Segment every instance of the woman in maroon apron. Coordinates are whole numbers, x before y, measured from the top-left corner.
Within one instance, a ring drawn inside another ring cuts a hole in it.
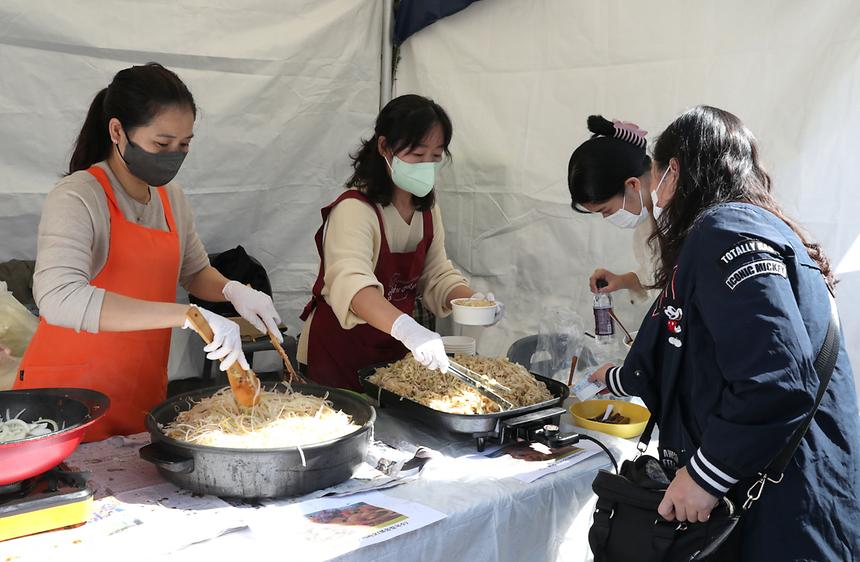
[[[416,297],[421,293],[436,315],[446,315],[454,298],[487,298],[471,289],[464,278],[454,269],[444,252],[444,237],[433,192],[436,171],[447,153],[452,134],[452,123],[443,109],[431,100],[417,95],[403,95],[388,103],[377,118],[374,134],[353,157],[354,174],[347,183],[347,191],[321,211],[323,222],[315,238],[321,262],[312,297],[301,317],[305,322],[298,360],[306,366],[308,377],[321,384],[361,390],[356,371],[368,365],[400,359],[410,351],[423,366],[447,372],[448,361],[440,335],[423,327],[412,318]],[[499,305],[496,321],[501,318],[503,307]]]

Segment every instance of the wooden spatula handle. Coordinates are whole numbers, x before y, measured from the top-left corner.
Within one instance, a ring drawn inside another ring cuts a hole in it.
[[[259,399],[258,393],[259,383],[255,373],[251,370],[245,371],[238,362],[234,362],[227,370],[228,379],[235,398],[240,405],[248,407],[253,406]],[[206,319],[196,307],[188,307],[187,316],[193,329],[199,334],[207,345],[214,340],[214,332]]]
[[[290,383],[305,383],[306,381],[297,373],[285,351],[275,335],[271,330],[267,331],[271,342],[283,361],[289,378],[287,382]]]
[[[193,329],[199,334],[206,344],[213,342],[214,334],[208,322],[202,314],[197,308],[192,306],[187,310],[187,317],[191,324]]]

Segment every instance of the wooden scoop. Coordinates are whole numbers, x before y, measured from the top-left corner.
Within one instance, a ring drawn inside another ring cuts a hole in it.
[[[628,340],[628,341],[632,342],[633,338],[630,333],[625,327],[612,310],[610,309],[609,313],[611,317],[615,320],[624,332],[625,333]]]
[[[283,360],[287,376],[287,381],[289,384],[296,383],[306,383],[305,379],[299,375],[293,367],[289,358],[285,352],[279,341],[272,331],[268,329],[267,333],[270,340],[276,350],[282,359]]]
[[[244,370],[237,361],[232,364],[227,370],[227,375],[234,397],[239,405],[249,407],[255,405],[259,400],[260,382],[253,370]],[[214,336],[213,332],[208,322],[196,307],[190,307],[187,313],[187,317],[194,330],[199,334],[206,344],[212,343]]]

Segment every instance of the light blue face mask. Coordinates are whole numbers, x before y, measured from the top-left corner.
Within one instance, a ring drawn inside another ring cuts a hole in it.
[[[437,169],[441,166],[442,162],[431,162],[409,163],[405,162],[394,156],[391,163],[386,159],[390,169],[393,182],[402,189],[420,198],[424,197],[430,193],[434,186],[435,182],[435,176]]]

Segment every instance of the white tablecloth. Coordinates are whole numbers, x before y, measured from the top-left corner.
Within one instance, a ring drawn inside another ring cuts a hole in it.
[[[573,466],[528,484],[509,477],[501,479],[463,472],[459,455],[476,452],[473,439],[433,433],[425,426],[409,424],[392,416],[382,409],[376,425],[376,438],[392,445],[422,445],[441,452],[443,456],[428,463],[420,479],[382,492],[385,494],[423,504],[446,514],[446,518],[429,526],[379,544],[367,546],[336,559],[346,561],[402,562],[412,560],[449,562],[458,560],[483,561],[537,562],[546,560],[587,561],[592,559],[587,542],[587,534],[595,498],[590,487],[597,470],[611,465],[605,455],[598,454]],[[280,536],[262,536],[249,530],[240,530],[184,548],[169,559],[198,560],[229,560],[270,559],[273,552],[284,554],[278,559],[290,559],[288,529]],[[141,481],[160,479],[150,465],[132,455],[125,463],[125,470],[141,475]],[[631,442],[595,433],[618,455],[630,455],[634,449]],[[17,540],[0,545],[0,551],[19,554],[14,547]],[[103,475],[94,474],[96,488],[104,488]],[[37,540],[50,542],[52,533],[46,533]],[[562,418],[562,431],[574,429]],[[116,552],[111,555],[134,554],[127,552]],[[97,552],[94,560],[107,553]],[[83,445],[82,452],[93,445]]]

